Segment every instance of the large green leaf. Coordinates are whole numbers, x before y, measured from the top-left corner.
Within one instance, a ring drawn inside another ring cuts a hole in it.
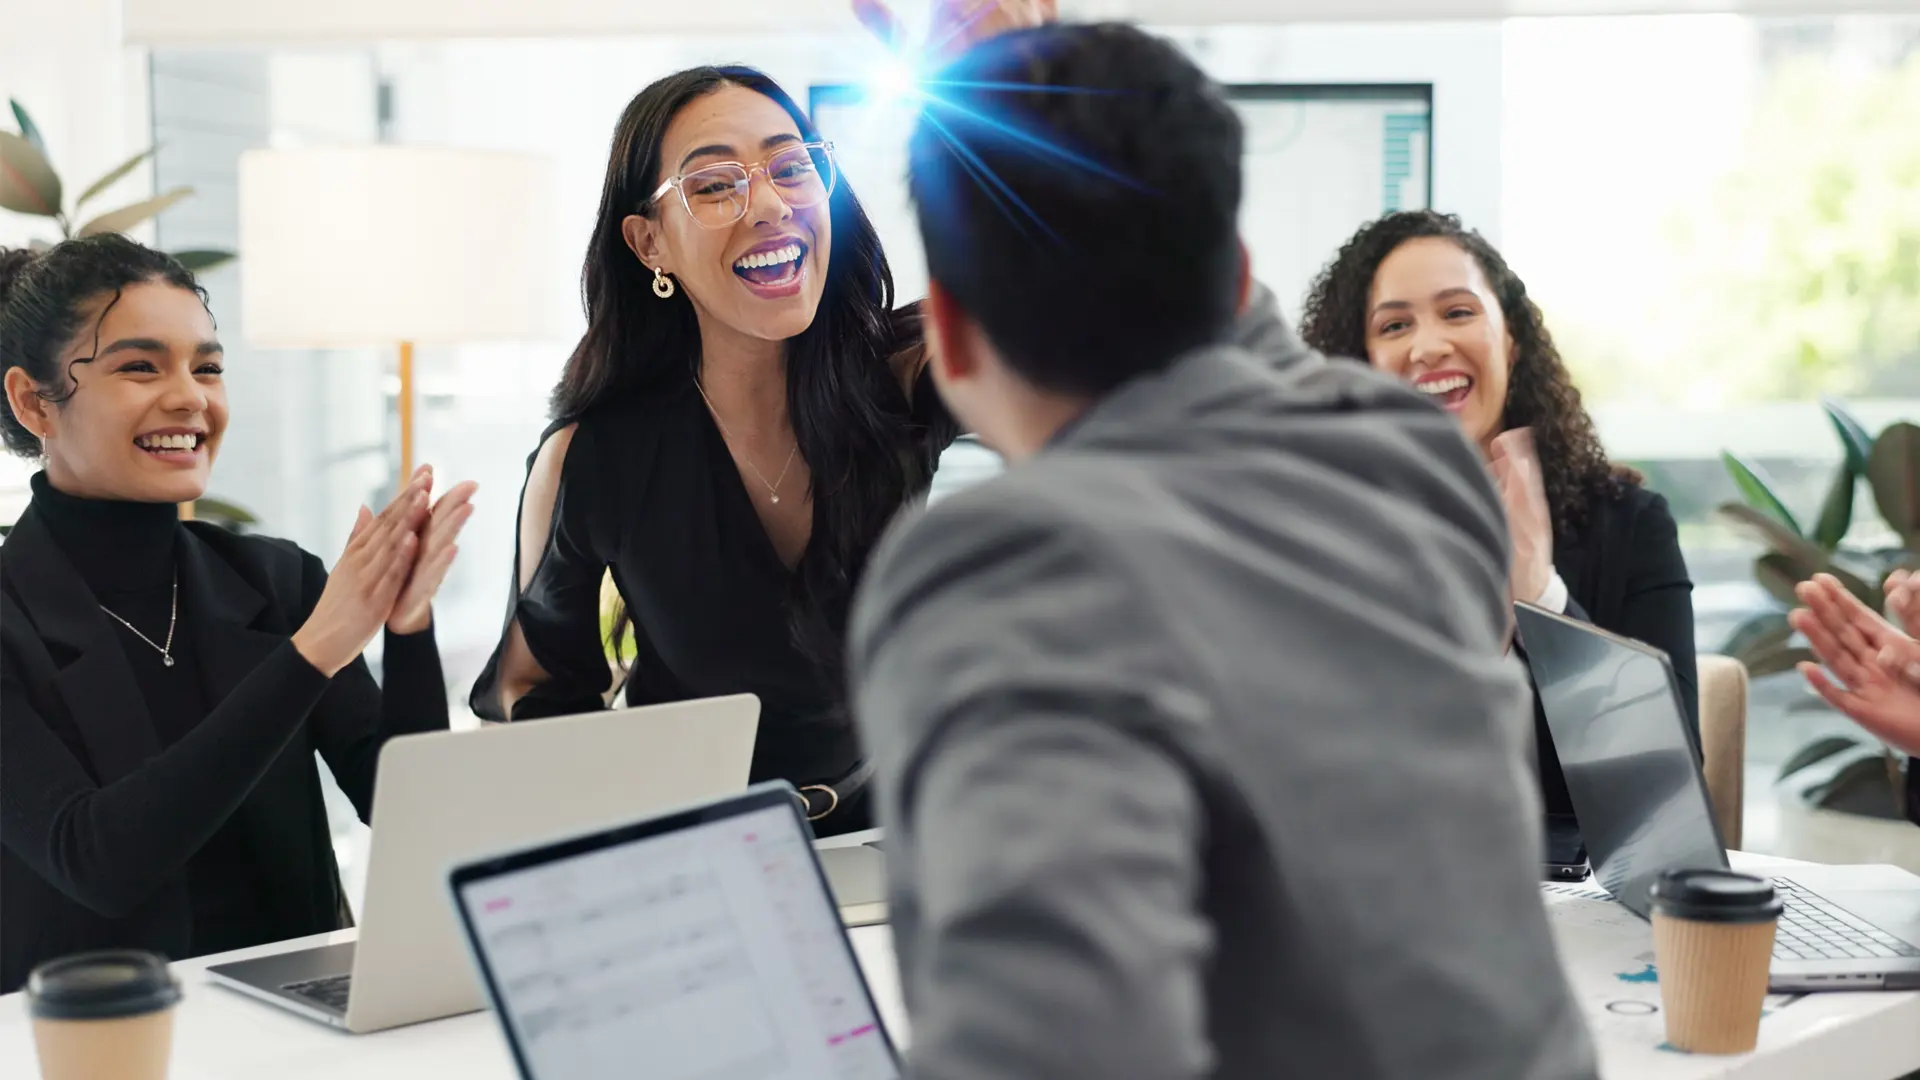
[[[46,217],[58,217],[62,196],[61,182],[44,153],[23,137],[9,132],[0,132],[0,207],[20,213]]]
[[[78,198],[75,204],[75,211],[125,177],[154,154],[157,148],[150,147],[126,161],[90,185]]]
[[[1858,476],[1845,462],[1837,470],[1833,481],[1823,501],[1812,539],[1816,545],[1828,552],[1836,551],[1851,527]]]
[[[234,252],[217,249],[186,249],[169,253],[190,272],[201,273],[225,264],[237,257]]]
[[[1867,475],[1879,512],[1888,525],[1901,537],[1909,549],[1920,550],[1920,427],[1904,422],[1891,425],[1876,439],[1868,462]]]
[[[82,237],[107,233],[122,233],[139,225],[194,193],[191,187],[181,186],[153,198],[100,215],[82,226],[76,235]]]
[[[1765,473],[1758,465],[1749,463],[1729,451],[1723,451],[1721,457],[1724,464],[1746,504],[1773,518],[1797,535],[1804,535],[1795,517],[1775,494]]]
[[[1832,574],[1851,594],[1876,609],[1881,602],[1879,590],[1855,570],[1837,560],[1844,557],[1850,564],[1857,564],[1848,553],[1828,553],[1806,539],[1794,536],[1759,512],[1740,504],[1723,504],[1717,511],[1730,520],[1749,527],[1773,548],[1755,561],[1755,580],[1782,603],[1797,604],[1793,587],[1819,573]]]
[[[1760,652],[1744,661],[1752,679],[1793,670],[1802,662],[1817,662],[1817,657],[1809,648],[1780,645]]]
[[[44,138],[26,110],[18,101],[10,98],[9,104],[20,128],[20,135],[43,154],[48,154]]]
[[[1897,765],[1893,765],[1884,749],[1875,744],[1863,744],[1847,752],[1829,759],[1829,773],[1822,782],[1803,789],[1802,797],[1816,807],[1852,815],[1904,822],[1902,783],[1898,781]]]
[[[1835,429],[1843,448],[1847,468],[1857,477],[1864,477],[1874,440],[1865,427],[1838,400],[1824,396],[1821,400],[1822,407]]]
[[[1756,558],[1754,570],[1755,580],[1776,600],[1789,605],[1800,603],[1794,591],[1796,585],[1811,578],[1820,569],[1778,552],[1770,552]]]
[[[1819,737],[1799,749],[1784,762],[1777,774],[1777,780],[1784,780],[1806,768],[1844,752],[1857,750],[1863,743],[1860,739],[1847,736],[1830,735]]]
[[[1766,612],[1751,617],[1737,628],[1718,651],[1722,654],[1744,662],[1785,643],[1792,637],[1793,629],[1784,613]]]
[[[204,497],[193,502],[195,518],[223,524],[254,525],[259,523],[256,516],[235,504],[214,498]]]
[[[1718,515],[1770,549],[1790,555],[1817,568],[1828,562],[1829,552],[1771,516],[1744,503],[1724,503],[1715,509]]]

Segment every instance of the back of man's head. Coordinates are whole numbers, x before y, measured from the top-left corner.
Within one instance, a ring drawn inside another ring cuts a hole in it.
[[[1029,384],[1056,393],[1099,395],[1138,375],[1162,369],[1184,352],[1222,339],[1231,328],[1238,300],[1242,261],[1236,223],[1241,194],[1242,125],[1217,86],[1172,44],[1124,24],[1054,25],[1001,35],[976,46],[935,79],[910,143],[910,184],[932,279],[980,325],[1006,363]]]

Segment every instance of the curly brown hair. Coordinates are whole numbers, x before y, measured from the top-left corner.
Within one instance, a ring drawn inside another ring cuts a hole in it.
[[[1515,348],[1501,429],[1532,428],[1542,467],[1545,491],[1557,541],[1566,542],[1578,537],[1596,500],[1620,498],[1628,486],[1641,484],[1640,474],[1610,462],[1536,304],[1528,296],[1525,285],[1495,248],[1477,232],[1463,226],[1458,216],[1426,210],[1396,211],[1362,227],[1314,280],[1304,306],[1300,332],[1307,343],[1327,356],[1367,362],[1366,326],[1370,293],[1378,267],[1399,245],[1416,238],[1442,238],[1455,243],[1475,259],[1495,291]]]

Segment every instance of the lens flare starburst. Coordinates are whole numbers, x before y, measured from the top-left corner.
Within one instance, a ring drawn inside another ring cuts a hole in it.
[[[988,195],[991,202],[1026,234],[1038,234],[1056,242],[1060,238],[1009,184],[995,172],[981,151],[1011,152],[1144,193],[1148,190],[1130,177],[1026,127],[990,108],[995,95],[1084,94],[1103,92],[1074,87],[938,78],[920,69],[909,57],[919,53],[911,51],[890,54],[862,80],[862,99],[879,115],[908,118],[910,125],[922,124],[947,147],[961,170]]]

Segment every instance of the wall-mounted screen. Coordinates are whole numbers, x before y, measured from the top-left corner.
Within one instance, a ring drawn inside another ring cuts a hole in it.
[[[1390,210],[1427,207],[1431,203],[1433,95],[1431,85],[1261,85],[1231,85],[1227,89],[1246,126],[1246,147],[1242,231],[1253,254],[1255,274],[1275,291],[1289,316],[1296,316],[1310,280],[1360,224]],[[811,114],[824,136],[835,143],[840,167],[876,225],[891,261],[900,298],[911,299],[924,293],[926,273],[906,186],[906,143],[915,112],[905,100],[878,101],[853,85],[814,85],[810,94]]]

